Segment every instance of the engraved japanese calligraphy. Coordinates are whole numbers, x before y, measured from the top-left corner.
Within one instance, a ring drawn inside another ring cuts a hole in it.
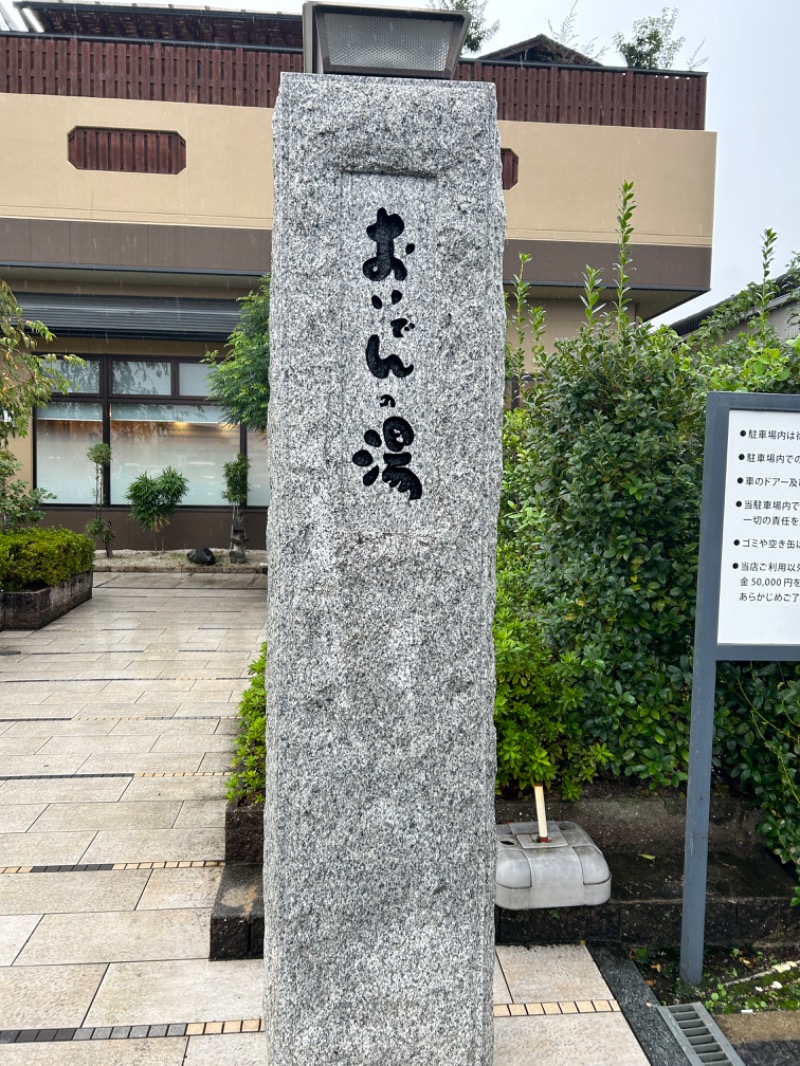
[[[362,438],[371,449],[387,449],[378,459],[372,451],[362,448],[354,453],[351,460],[356,467],[367,468],[361,479],[365,487],[373,486],[379,477],[391,489],[407,495],[410,502],[422,498],[422,483],[411,468],[412,456],[408,450],[414,441],[415,432],[406,418],[396,415],[385,419],[382,426],[383,437],[373,429],[367,429]],[[408,278],[407,264],[396,254],[395,241],[405,230],[405,224],[399,213],[390,214],[382,207],[377,210],[376,221],[366,227],[366,235],[376,244],[376,254],[365,259],[361,273],[371,282],[380,283],[392,276],[399,283]],[[368,338],[365,355],[367,368],[372,376],[379,380],[386,380],[392,376],[400,381],[410,378],[414,371],[413,363],[405,361],[396,351],[381,355],[381,334],[375,331]],[[411,317],[399,316],[388,321],[393,347],[398,347],[406,335],[417,327]],[[396,407],[397,401],[393,395],[384,392],[378,398],[379,407]],[[384,301],[374,292],[369,302],[376,313],[384,311]],[[390,297],[391,306],[397,306],[403,299],[403,291],[394,288]],[[414,243],[406,243],[404,255],[409,256],[416,250]]]

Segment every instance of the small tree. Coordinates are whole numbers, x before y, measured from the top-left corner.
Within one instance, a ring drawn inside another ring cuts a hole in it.
[[[164,543],[163,531],[186,493],[188,489],[188,479],[173,468],[169,466],[154,478],[145,473],[141,474],[129,487],[125,497],[131,502],[131,515],[143,528],[156,534],[161,533],[161,551]]]
[[[109,445],[102,443],[96,443],[87,450],[87,457],[95,466],[94,501],[95,515],[85,527],[85,533],[89,536],[100,539],[105,547],[107,557],[111,558],[113,553],[111,546],[116,536],[110,521],[105,522],[102,517],[102,510],[104,498],[104,471],[111,463],[111,449]]]
[[[487,22],[485,11],[488,0],[429,0],[429,5],[432,9],[468,12],[472,15],[470,26],[464,45],[464,51],[473,54],[479,52],[483,46],[499,29],[499,20],[492,23]]]
[[[27,436],[33,407],[47,404],[53,391],[67,392],[72,384],[61,372],[55,356],[37,356],[37,337],[50,342],[54,336],[42,322],[26,320],[14,294],[5,281],[0,278],[0,526],[5,530],[35,523],[42,517],[41,504],[54,496],[41,489],[30,490],[25,482],[15,477],[22,466],[10,451],[9,443],[12,438]],[[64,361],[82,364],[82,360],[67,355]]]
[[[257,289],[239,301],[242,306],[241,318],[228,340],[228,353],[222,355],[216,351],[208,354],[203,361],[211,367],[209,378],[209,397],[221,406],[229,424],[244,426],[262,433],[266,432],[269,397],[269,372],[270,352],[269,343],[270,277],[265,275]]]
[[[242,508],[246,505],[247,499],[248,477],[250,462],[246,456],[240,453],[234,459],[224,464],[224,473],[226,488],[222,496],[233,505],[230,547],[230,562],[245,562],[247,536]]]
[[[650,16],[635,21],[630,39],[626,38],[621,32],[614,35],[614,45],[623,55],[628,67],[638,69],[668,69],[673,66],[676,56],[686,39],[674,37],[674,28],[679,9],[664,7],[660,16]]]

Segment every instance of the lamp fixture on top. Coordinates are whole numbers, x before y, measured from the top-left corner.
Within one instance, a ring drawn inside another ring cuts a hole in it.
[[[422,9],[398,9],[312,1],[303,4],[304,71],[310,73],[365,75],[387,77],[447,79],[452,78],[472,18],[468,12]]]

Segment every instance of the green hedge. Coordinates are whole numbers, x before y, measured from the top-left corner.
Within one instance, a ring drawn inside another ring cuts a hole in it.
[[[76,575],[93,569],[94,545],[88,536],[59,528],[30,528],[6,533],[0,533],[0,588],[6,591],[35,590],[55,585]]]
[[[228,780],[228,798],[241,804],[264,803],[266,762],[265,727],[266,696],[265,675],[267,644],[263,643],[259,657],[248,666],[253,679],[243,694],[239,707],[239,730],[235,744],[235,768]]]

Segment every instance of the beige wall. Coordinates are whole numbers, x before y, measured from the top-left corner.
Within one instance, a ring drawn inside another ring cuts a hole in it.
[[[17,149],[15,166],[6,166],[0,184],[0,216],[258,228],[271,228],[273,210],[271,109],[34,95],[0,94],[0,124],[7,142]],[[617,197],[622,179],[636,182],[636,241],[643,244],[711,246],[716,134],[704,132],[500,121],[501,142],[519,155],[519,184],[506,193],[509,238],[605,242],[614,240]],[[186,140],[187,166],[179,175],[140,175],[76,170],[67,160],[67,134],[75,125],[175,130]]]
[[[22,468],[18,476],[23,480],[31,484],[33,483],[33,447],[32,438],[30,434],[26,437],[22,438],[15,438],[10,441],[10,450],[15,457],[22,463]]]
[[[272,111],[250,108],[36,95],[0,94],[0,123],[6,143],[15,145],[15,165],[5,165],[0,186],[0,216],[164,223],[171,224],[269,228],[272,221]],[[74,126],[84,126],[176,130],[186,141],[187,166],[179,175],[143,175],[77,170],[67,159],[67,135]]]
[[[634,181],[637,206],[634,222],[636,243],[710,247],[712,235],[716,137],[715,133],[621,127],[510,122],[499,122],[502,145],[513,150],[519,158],[519,183],[506,193],[509,237],[541,240],[614,241],[619,190],[623,180]]]

